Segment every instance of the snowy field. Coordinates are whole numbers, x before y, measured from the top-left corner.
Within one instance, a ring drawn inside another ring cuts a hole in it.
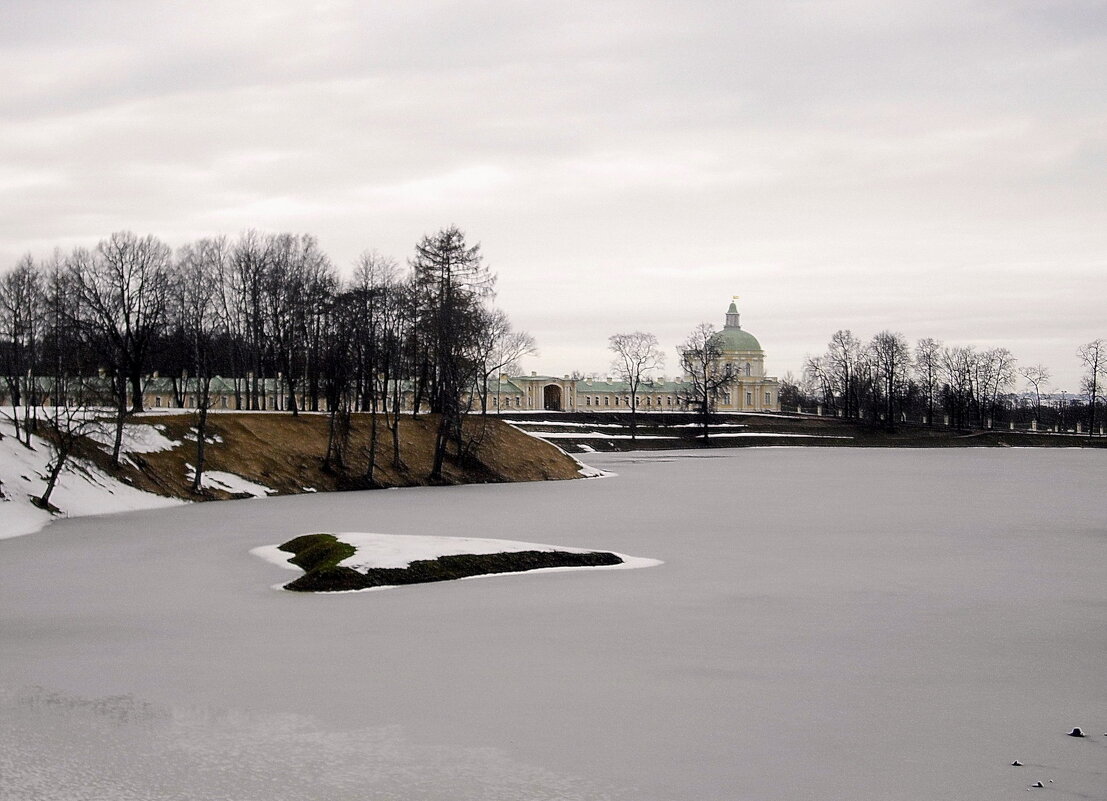
[[[0,800],[20,799],[450,799],[715,800],[1026,798],[1026,787],[1054,799],[1107,799],[1107,509],[1103,501],[1107,451],[764,449],[586,455],[591,465],[618,474],[603,480],[310,495],[206,504],[59,521],[37,534],[0,541]],[[648,570],[552,572],[339,595],[305,595],[272,591],[289,573],[250,554],[251,549],[319,530],[509,539],[636,554],[665,562]],[[1084,740],[1064,735],[1075,725],[1090,733]]]

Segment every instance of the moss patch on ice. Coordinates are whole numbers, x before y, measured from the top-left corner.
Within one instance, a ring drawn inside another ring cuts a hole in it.
[[[332,535],[320,533],[299,536],[277,547],[281,550],[294,554],[288,561],[300,567],[307,572],[336,567],[341,561],[354,554],[356,550],[353,546],[342,542]]]
[[[338,564],[357,551],[354,547],[337,539],[334,535],[321,533],[300,536],[278,546],[280,550],[295,554],[288,561],[305,570],[305,575],[286,585],[285,589],[303,592],[335,592],[453,580],[483,575],[521,572],[549,568],[610,566],[624,563],[621,557],[608,552],[577,552],[529,550],[486,554],[468,554],[446,555],[433,559],[416,560],[402,568],[367,568],[363,572]]]

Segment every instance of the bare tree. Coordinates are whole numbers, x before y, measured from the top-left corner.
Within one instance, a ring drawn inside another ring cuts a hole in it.
[[[615,355],[612,365],[613,372],[621,380],[627,383],[630,400],[630,430],[632,442],[636,440],[636,419],[638,402],[637,397],[640,385],[653,371],[663,367],[664,357],[655,335],[645,332],[637,331],[632,333],[614,334],[609,339],[609,348]]]
[[[388,380],[395,377],[396,366],[391,359],[388,318],[390,304],[395,302],[394,294],[398,291],[397,265],[394,259],[370,250],[362,253],[357,262],[353,280],[345,294],[351,307],[349,321],[351,327],[354,394],[360,409],[370,413],[370,434],[365,479],[370,486],[376,486],[375,476],[379,435],[378,415],[383,410],[388,423]],[[394,462],[398,462],[398,439],[393,443],[396,449]]]
[[[802,382],[808,393],[821,398],[821,403],[831,409],[834,403],[833,380],[824,356],[807,356],[804,365]]]
[[[807,394],[805,390],[803,375],[798,380],[793,372],[789,370],[781,377],[779,395],[779,401],[782,408],[793,407],[800,409],[808,402]]]
[[[212,290],[221,275],[225,274],[230,257],[229,247],[225,239],[221,238],[204,239],[180,249],[174,271],[174,284],[176,288],[175,307],[174,311],[188,346],[197,419],[196,432],[196,464],[191,490],[192,494],[201,494],[211,394],[210,390],[214,372],[216,338],[224,326],[218,314],[217,297]]]
[[[33,503],[40,508],[53,510],[50,499],[63,469],[72,456],[82,438],[105,428],[104,423],[96,414],[95,407],[104,402],[102,385],[90,377],[74,377],[66,379],[58,388],[61,394],[53,398],[53,405],[41,409],[48,428],[45,438],[53,451],[47,467],[46,485],[41,496],[32,499]]]
[[[897,411],[901,406],[906,392],[908,373],[911,361],[909,347],[903,335],[885,330],[875,335],[869,345],[868,351],[880,395],[883,399],[885,424],[889,431],[894,430]]]
[[[1102,393],[1102,384],[1107,378],[1107,341],[1100,339],[1096,339],[1078,348],[1078,355],[1086,372],[1082,380],[1082,389],[1089,395],[1090,401],[1089,431],[1094,431],[1097,417],[1096,412],[1097,403]]]
[[[914,355],[914,373],[917,382],[925,397],[927,424],[932,425],[933,421],[935,402],[940,385],[942,343],[932,338],[921,338],[916,344]]]
[[[227,318],[236,334],[233,357],[247,372],[243,399],[236,398],[236,406],[253,410],[266,408],[266,394],[264,390],[266,375],[266,355],[270,338],[267,330],[264,300],[266,278],[272,262],[271,237],[265,237],[254,230],[244,232],[234,246],[232,263],[221,302]]]
[[[122,438],[123,422],[128,411],[128,389],[131,411],[142,411],[142,378],[155,338],[165,324],[169,288],[170,248],[152,236],[141,238],[130,232],[119,232],[100,242],[94,255],[78,248],[69,261],[69,270],[80,305],[80,322],[90,341],[103,358],[115,384],[116,434],[112,454],[113,463],[118,464]]]
[[[480,374],[476,390],[480,396],[482,416],[487,415],[488,407],[488,396],[491,390],[492,378],[495,377],[498,391],[500,378],[504,371],[518,369],[519,360],[538,351],[533,336],[524,331],[515,331],[506,313],[499,309],[488,309],[484,312],[483,337],[478,341],[476,354]]]
[[[695,327],[678,350],[679,361],[686,378],[684,387],[679,394],[684,403],[697,410],[700,417],[704,441],[708,439],[710,422],[720,396],[737,378],[730,368],[725,366],[722,361],[723,356],[721,335],[710,323],[701,323]]]
[[[848,330],[839,330],[831,337],[825,359],[829,373],[832,377],[837,394],[842,400],[844,416],[848,418],[859,415],[859,404],[858,379],[862,358],[862,349],[860,341]]]
[[[1035,420],[1039,425],[1041,422],[1041,395],[1042,389],[1051,378],[1051,373],[1049,369],[1040,363],[1036,365],[1024,367],[1018,369],[1018,373],[1026,380],[1027,385],[1031,387],[1035,395]]]
[[[0,361],[12,408],[11,421],[15,430],[16,440],[31,448],[31,411],[36,405],[38,355],[43,333],[45,294],[41,275],[31,256],[26,254],[18,263],[14,269],[4,274],[0,281]],[[21,410],[23,414],[22,439],[20,420]]]
[[[977,356],[975,349],[971,345],[961,347],[943,347],[941,357],[944,375],[943,402],[954,426],[964,426],[965,417],[973,396],[973,383],[972,376]]]
[[[976,354],[971,373],[974,397],[978,413],[978,421],[982,427],[988,419],[995,417],[998,410],[998,398],[1000,393],[1014,384],[1016,374],[1015,367],[1015,359],[1007,348],[993,348]]]
[[[269,332],[269,343],[280,371],[285,393],[285,407],[296,416],[300,409],[298,398],[304,379],[310,379],[312,371],[312,341],[317,319],[322,313],[337,283],[328,258],[319,248],[316,239],[309,235],[282,234],[274,238],[270,248],[271,256],[264,276],[262,301],[266,326]]]

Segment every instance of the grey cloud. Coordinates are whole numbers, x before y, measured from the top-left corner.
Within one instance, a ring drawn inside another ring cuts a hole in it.
[[[838,326],[963,338],[1013,336],[1045,319],[1066,321],[1024,358],[1073,362],[1064,334],[1077,343],[1103,334],[1094,311],[1107,240],[1103,186],[1107,5],[1100,2],[780,2],[525,3],[320,3],[143,4],[99,2],[10,4],[0,38],[0,76],[10,88],[0,100],[0,260],[129,228],[177,239],[254,227],[316,232],[337,263],[346,266],[367,246],[404,258],[419,235],[453,221],[484,242],[509,310],[536,334],[550,370],[602,369],[607,328],[652,326],[675,341],[735,291],[747,295],[749,320],[760,319],[775,371],[797,370],[804,351],[819,349]]]

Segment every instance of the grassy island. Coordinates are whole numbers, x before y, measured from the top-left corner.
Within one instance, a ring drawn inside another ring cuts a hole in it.
[[[333,534],[319,533],[300,536],[278,546],[280,550],[294,554],[288,561],[304,570],[306,574],[286,585],[285,589],[302,592],[333,592],[453,580],[483,575],[522,572],[546,568],[611,566],[624,563],[621,557],[609,552],[579,552],[529,550],[482,554],[443,555],[435,559],[414,560],[404,568],[372,568],[357,570],[338,564],[356,552],[354,547],[339,540]]]

